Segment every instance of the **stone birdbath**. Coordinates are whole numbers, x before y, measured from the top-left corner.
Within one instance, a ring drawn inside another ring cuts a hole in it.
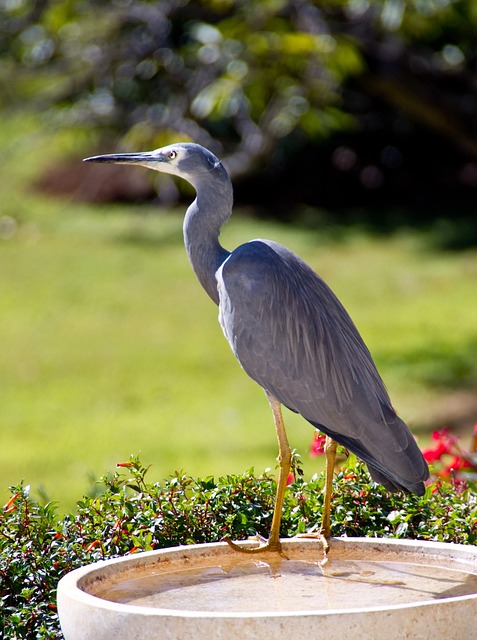
[[[333,538],[329,560],[322,565],[321,544],[315,540],[295,538],[282,541],[284,558],[274,553],[251,555],[236,553],[225,543],[193,545],[135,554],[89,565],[71,572],[60,581],[58,588],[58,607],[61,625],[66,640],[172,640],[203,639],[252,640],[328,639],[335,635],[373,640],[437,639],[454,640],[475,637],[477,602],[477,547],[456,544],[365,538]],[[254,545],[249,541],[238,544]]]

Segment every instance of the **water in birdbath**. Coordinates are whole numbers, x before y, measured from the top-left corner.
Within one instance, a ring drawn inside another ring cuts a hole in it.
[[[255,559],[240,556],[221,562],[209,562],[197,567],[170,566],[165,571],[158,567],[144,575],[135,575],[116,583],[104,585],[93,593],[97,597],[114,602],[152,608],[187,611],[234,612],[277,611],[308,611],[365,608],[413,603],[477,593],[477,575],[453,568],[405,561],[364,559],[360,560],[333,558],[323,566],[312,555],[298,559]]]
[[[134,637],[180,640],[190,637],[200,640],[258,640],[266,639],[287,640],[294,636],[304,640],[325,640],[333,635],[338,620],[341,635],[373,639],[400,640],[431,637],[455,640],[474,637],[477,600],[477,548],[473,546],[413,541],[367,539],[332,539],[328,563],[321,565],[322,547],[318,541],[299,539],[281,541],[285,558],[269,552],[251,556],[236,552],[224,543],[171,548],[113,559],[77,569],[63,577],[58,586],[58,610],[65,640],[129,640]],[[255,543],[243,541],[242,546],[250,548]]]

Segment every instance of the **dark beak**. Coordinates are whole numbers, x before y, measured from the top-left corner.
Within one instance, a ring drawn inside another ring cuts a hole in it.
[[[122,163],[141,164],[149,162],[161,162],[161,156],[158,154],[154,154],[150,152],[145,152],[143,153],[128,153],[116,154],[100,155],[86,158],[82,161],[86,162],[109,163]]]

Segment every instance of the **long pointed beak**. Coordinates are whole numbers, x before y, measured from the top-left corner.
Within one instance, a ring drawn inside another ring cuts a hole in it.
[[[119,164],[123,163],[138,164],[146,164],[150,162],[161,162],[162,158],[161,154],[150,152],[145,152],[141,153],[130,153],[114,154],[100,155],[86,158],[82,161],[86,162],[109,163],[115,163]]]

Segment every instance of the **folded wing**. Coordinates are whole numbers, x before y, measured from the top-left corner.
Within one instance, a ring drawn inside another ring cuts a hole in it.
[[[219,318],[225,334],[237,358],[248,375],[286,406],[301,415],[312,424],[354,452],[366,462],[375,480],[392,490],[402,489],[422,495],[428,474],[427,465],[409,430],[393,409],[387,392],[369,352],[347,312],[327,285],[307,264],[286,248],[267,240],[256,240],[240,246],[229,257],[216,274],[220,299]]]

